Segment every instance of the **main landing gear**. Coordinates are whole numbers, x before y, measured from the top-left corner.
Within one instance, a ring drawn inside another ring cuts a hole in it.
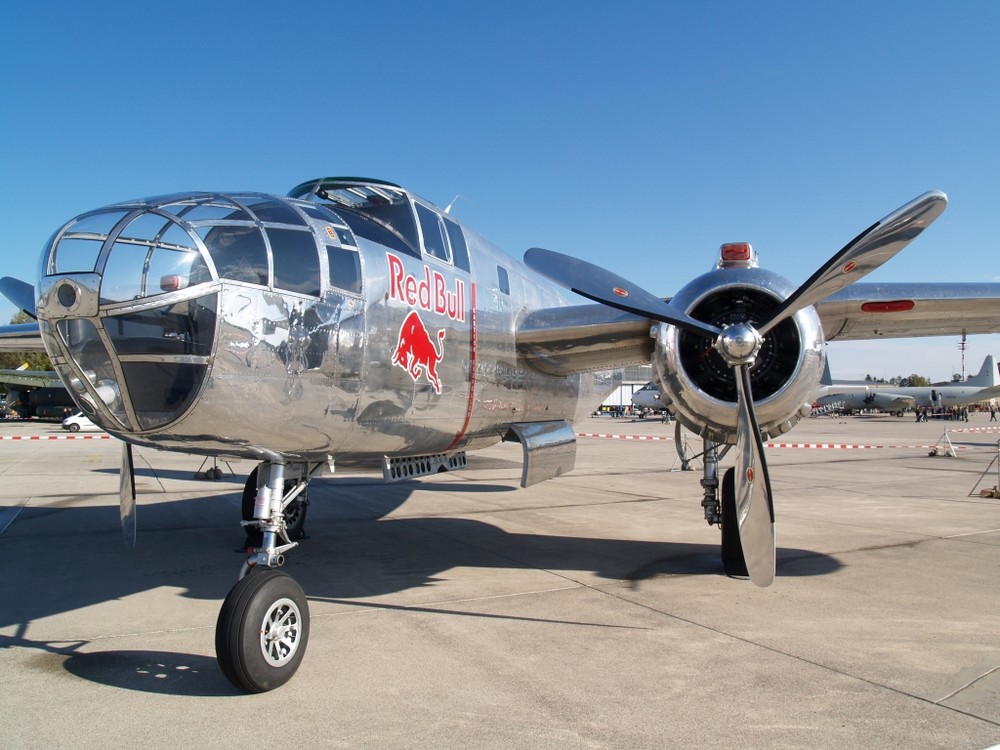
[[[216,652],[221,671],[234,686],[247,692],[256,693],[271,690],[287,682],[297,670],[303,657],[309,637],[309,614],[307,600],[299,583],[278,568],[284,564],[284,553],[295,547],[304,533],[307,482],[323,465],[285,464],[264,461],[251,473],[244,491],[244,523],[249,541],[258,543],[249,545],[239,579],[224,601],[218,618],[216,630]],[[248,493],[252,498],[247,519]]]
[[[720,449],[714,441],[706,439],[704,443],[703,462],[703,477],[701,482],[704,492],[702,504],[706,521],[710,524],[718,524],[721,529],[721,554],[724,572],[730,577],[749,578],[741,541],[739,535],[736,505],[735,480],[735,468],[730,468],[725,471],[720,485],[718,477],[719,462],[728,450],[729,446]]]

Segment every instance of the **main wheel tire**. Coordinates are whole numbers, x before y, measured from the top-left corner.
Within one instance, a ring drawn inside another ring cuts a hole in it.
[[[749,577],[739,533],[736,508],[735,487],[735,468],[729,468],[724,473],[721,486],[722,534],[721,553],[724,570],[727,576],[745,578]]]
[[[278,570],[266,568],[252,571],[234,586],[222,605],[216,627],[216,653],[221,671],[234,686],[249,693],[265,692],[283,685],[295,674],[303,658],[309,635],[309,616],[307,600],[299,584],[287,574]]]
[[[308,504],[307,494],[309,488],[305,488],[285,509],[283,513],[286,527],[286,532],[290,541],[298,541],[306,536],[304,529]],[[258,466],[249,475],[244,486],[241,505],[242,519],[246,521],[254,520],[254,509],[257,491],[258,471]],[[262,542],[262,532],[256,527],[246,527],[246,540],[243,547],[259,547]],[[294,481],[290,480],[285,482],[284,489],[286,493],[294,486]]]

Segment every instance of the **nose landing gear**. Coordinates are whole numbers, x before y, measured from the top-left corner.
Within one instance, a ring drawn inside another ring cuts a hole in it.
[[[286,465],[275,462],[264,462],[249,476],[244,494],[244,518],[248,513],[248,496],[251,486],[257,487],[250,509],[250,520],[244,520],[249,539],[258,540],[256,545],[248,547],[240,578],[223,603],[216,625],[216,653],[221,671],[234,686],[246,692],[257,693],[275,689],[291,679],[302,661],[309,636],[309,613],[307,600],[301,587],[291,576],[277,569],[284,564],[284,553],[297,546],[305,516],[305,491],[308,478],[321,467],[295,466],[288,474],[299,474],[296,479],[286,479]]]

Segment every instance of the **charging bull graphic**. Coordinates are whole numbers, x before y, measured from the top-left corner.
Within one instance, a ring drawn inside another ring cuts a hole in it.
[[[438,395],[441,393],[441,383],[437,373],[437,364],[443,359],[443,342],[446,330],[442,329],[437,334],[439,345],[435,345],[425,325],[416,311],[410,311],[401,326],[396,347],[391,362],[406,370],[415,382],[419,379],[421,367]]]

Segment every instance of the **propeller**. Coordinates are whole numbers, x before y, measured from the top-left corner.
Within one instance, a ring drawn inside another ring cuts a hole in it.
[[[607,270],[585,261],[560,253],[540,248],[531,248],[524,254],[524,261],[530,268],[556,283],[593,301],[628,312],[670,324],[703,336],[713,338],[721,332],[719,328],[695,319],[633,283]]]
[[[37,319],[36,311],[35,292],[32,285],[12,277],[4,277],[0,279],[0,293],[33,319]]]
[[[914,239],[946,209],[947,196],[942,191],[929,191],[891,213],[862,232],[829,260],[772,312],[771,318],[757,329],[762,336],[783,320],[803,308],[813,304],[850,285],[888,261]]]
[[[774,509],[770,482],[752,396],[750,370],[762,345],[764,335],[785,319],[853,283],[885,263],[924,230],[946,207],[947,197],[939,191],[930,191],[906,204],[866,229],[832,257],[770,313],[770,317],[756,328],[749,321],[720,328],[692,318],[666,301],[607,270],[570,256],[539,248],[528,249],[523,258],[527,266],[555,283],[596,302],[675,326],[714,341],[714,347],[733,371],[737,396],[735,495],[739,535],[749,576],[754,584],[767,587],[773,580],[775,569]]]
[[[131,444],[122,441],[122,457],[120,469],[120,482],[119,491],[121,524],[124,542],[129,547],[135,547],[137,526],[136,519],[136,499],[134,466],[132,448]]]

